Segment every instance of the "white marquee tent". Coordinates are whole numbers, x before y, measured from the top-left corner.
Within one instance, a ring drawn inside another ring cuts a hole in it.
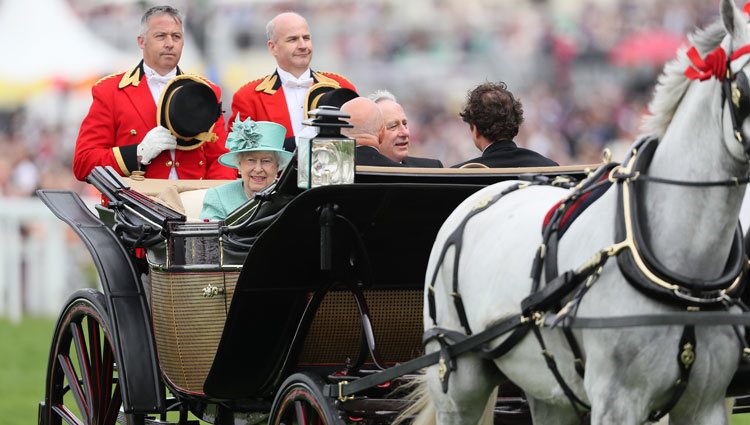
[[[97,38],[73,12],[64,0],[1,0],[0,5],[0,49],[3,59],[0,63],[0,80],[7,82],[29,83],[52,78],[75,82],[123,69],[132,63],[133,59]]]
[[[132,49],[123,51],[106,42],[89,28],[74,12],[65,0],[0,0],[0,54],[3,59],[0,63],[0,108],[14,108],[21,104],[45,103],[38,98],[48,98],[56,92],[56,83],[70,84],[85,91],[86,104],[90,102],[89,86],[101,76],[130,69],[141,59],[142,55],[136,44],[136,33],[132,37]],[[200,55],[187,34],[180,67],[187,72],[202,73],[204,65]]]

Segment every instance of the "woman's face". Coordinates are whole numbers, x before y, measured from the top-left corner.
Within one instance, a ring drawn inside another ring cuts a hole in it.
[[[249,197],[270,185],[275,179],[278,172],[278,162],[275,154],[271,152],[257,151],[259,152],[250,152],[241,154],[238,165],[244,188]]]

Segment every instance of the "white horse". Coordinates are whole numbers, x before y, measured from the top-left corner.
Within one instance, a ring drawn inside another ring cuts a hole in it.
[[[570,348],[559,329],[541,329],[549,351],[555,357],[563,378],[575,395],[591,407],[591,424],[637,425],[647,422],[650,412],[663,408],[673,394],[679,371],[677,361],[678,347],[684,326],[656,326],[612,329],[582,329],[575,333],[585,356],[585,379],[576,373]],[[520,314],[520,302],[529,294],[532,282],[529,276],[533,258],[541,242],[542,217],[569,191],[547,186],[531,186],[508,194],[466,223],[458,266],[458,283],[470,328],[476,333],[505,318]],[[702,69],[711,77],[702,81],[685,77],[685,69],[697,66],[684,49],[666,66],[655,93],[645,127],[660,139],[646,175],[682,181],[719,181],[747,175],[749,166],[742,144],[735,139],[728,98],[723,100],[721,66]],[[722,274],[729,255],[745,185],[702,187],[647,183],[641,203],[648,229],[646,241],[660,263],[670,269],[695,279],[711,280]],[[526,392],[535,424],[575,424],[580,419],[544,361],[538,341],[530,333],[507,354],[490,362],[470,352],[456,358],[457,369],[449,376],[447,393],[443,393],[438,364],[427,368],[423,384],[424,403],[431,405],[432,417],[440,425],[469,425],[491,417],[496,387],[504,375]],[[727,424],[723,397],[739,362],[740,343],[731,326],[696,326],[696,349],[689,384],[670,413],[671,424]],[[614,186],[575,220],[559,243],[559,271],[576,270],[595,253],[616,243],[614,232],[617,190]],[[425,276],[429,286],[437,267],[437,278],[434,284],[437,326],[464,333],[452,296],[454,248],[449,248],[444,261],[438,261],[447,239],[476,205],[508,188],[513,182],[504,182],[481,190],[461,204],[445,222],[436,239]],[[582,317],[607,317],[685,311],[643,295],[625,280],[614,258],[605,264],[599,277],[582,300],[577,314]],[[689,38],[703,59],[719,45],[727,55],[740,50],[730,65],[732,75],[747,73],[749,56],[739,49],[750,44],[747,18],[731,0],[721,0],[721,20]],[[426,307],[424,321],[426,330],[435,326]],[[436,352],[441,346],[434,340],[427,344],[426,352]],[[414,421],[422,424],[431,415],[428,409]],[[742,133],[749,134],[750,124],[742,117]],[[489,345],[496,347],[504,340],[500,337]],[[425,291],[425,307],[430,301]]]

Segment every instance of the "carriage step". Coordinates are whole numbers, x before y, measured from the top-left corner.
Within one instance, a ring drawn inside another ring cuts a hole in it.
[[[117,423],[124,425],[200,425],[200,422],[197,420],[188,420],[184,422],[178,422],[164,421],[151,416],[147,416],[143,418],[143,422],[136,421],[135,423],[131,422],[128,422],[123,412],[119,412]]]
[[[44,401],[40,401],[38,405],[38,425],[47,425],[46,407],[46,403]]]

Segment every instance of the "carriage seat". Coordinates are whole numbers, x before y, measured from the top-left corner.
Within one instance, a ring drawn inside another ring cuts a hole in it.
[[[200,217],[200,213],[202,209],[204,197],[208,189],[198,189],[180,192],[179,194],[179,198],[184,208],[185,214],[189,220],[194,218],[197,219]]]
[[[134,190],[149,197],[157,202],[185,215],[189,221],[202,221],[199,218],[203,203],[203,199],[208,188],[225,184],[231,182],[231,180],[181,180],[153,179],[135,180],[128,178],[124,178],[125,183]]]

